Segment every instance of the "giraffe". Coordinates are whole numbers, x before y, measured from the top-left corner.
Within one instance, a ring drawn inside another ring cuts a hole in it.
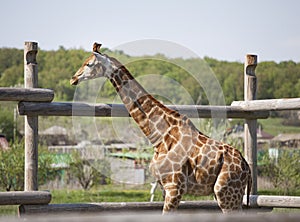
[[[134,78],[126,68],[116,59],[100,52],[101,44],[94,43],[93,48],[93,52],[86,60],[70,80],[70,85],[76,85],[83,81],[100,77],[104,77],[108,78],[116,90],[131,116],[154,147],[154,154],[149,167],[152,173],[164,191],[164,199],[163,214],[174,212],[178,207],[183,194],[206,195],[214,194],[219,206],[224,214],[234,211],[238,211],[242,209],[243,196],[247,186],[247,206],[249,203],[249,196],[252,184],[250,168],[246,161],[238,150],[227,144],[212,139],[200,132],[188,118],[174,110],[168,108],[162,104],[147,92]]]

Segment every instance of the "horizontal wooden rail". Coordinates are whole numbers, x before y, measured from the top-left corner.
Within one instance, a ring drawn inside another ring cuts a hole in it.
[[[273,111],[292,110],[300,110],[300,98],[288,98],[286,99],[272,99],[262,100],[242,101],[234,101],[230,104],[233,106],[238,106],[242,108],[243,110],[252,111],[261,111],[266,110]]]
[[[0,192],[0,205],[11,205],[30,204],[46,204],[50,203],[51,199],[51,193],[47,191],[13,191],[9,192]]]
[[[92,104],[82,103],[60,102],[44,103],[24,102],[20,102],[18,106],[19,114],[24,115],[57,116],[83,116],[122,117],[128,117],[130,116],[128,112],[123,104]],[[225,106],[209,106],[195,105],[197,106],[189,105],[170,105],[166,106],[177,111],[192,118],[239,118],[258,119],[269,118],[269,112],[267,111],[250,112],[244,110],[239,107]]]
[[[55,213],[56,214],[70,214],[78,213],[76,214],[89,213],[110,213],[132,212],[137,213],[153,211],[162,212],[163,202],[116,202],[111,203],[107,202],[101,203],[86,203],[60,204],[38,205],[21,205],[19,208],[19,214],[22,215],[45,214]],[[215,201],[205,201],[197,202],[190,201],[186,202],[181,202],[179,210],[186,209],[195,210],[196,208],[206,210],[204,211],[210,210],[217,211],[218,209],[221,213],[220,209]]]
[[[253,207],[259,207],[263,206],[264,207],[291,208],[300,208],[300,196],[278,196],[258,195],[251,195],[250,198],[250,206]],[[246,201],[246,197],[244,196],[243,204],[244,203],[245,205]]]
[[[108,203],[102,202],[104,203],[95,203],[63,204],[36,205],[23,205],[19,207],[19,214],[22,215],[47,214],[55,213],[56,214],[66,214],[99,213],[104,213],[108,214],[129,212],[134,213],[145,213],[154,212],[161,213],[163,206],[163,202],[128,202]],[[212,212],[221,212],[221,211],[216,201],[181,201],[181,202],[177,211],[187,213]],[[273,208],[269,207],[265,208],[248,209],[250,210],[261,211],[272,211]]]
[[[41,215],[39,216],[37,215],[25,217],[25,219],[31,221],[31,222],[50,221],[56,222],[60,221],[67,222],[97,222],[101,221],[106,222],[122,222],[126,221],[135,222],[151,222],[155,221],[164,222],[180,222],[184,221],[188,222],[190,221],[205,222],[209,221],[220,222],[244,222],[263,221],[280,222],[284,221],[293,222],[300,222],[300,214],[279,214],[281,213],[273,214],[227,214],[205,213],[197,214],[197,213],[185,215],[186,214],[172,214],[167,216],[163,216],[160,214],[139,214],[130,214],[112,215],[102,214],[84,215],[74,212],[73,214],[65,215],[51,215],[47,216]],[[21,218],[9,218],[8,222],[19,222]]]
[[[54,91],[50,89],[34,88],[14,88],[0,87],[0,101],[21,101],[40,102],[50,102],[53,100],[54,96]]]

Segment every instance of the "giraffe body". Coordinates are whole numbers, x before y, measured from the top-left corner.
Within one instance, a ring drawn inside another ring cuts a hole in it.
[[[248,187],[248,199],[251,186],[251,174],[249,166],[239,151],[229,145],[214,140],[201,133],[186,116],[180,114],[176,111],[167,108],[146,92],[123,65],[115,59],[101,54],[99,51],[101,45],[96,43],[92,46],[94,52],[84,63],[69,82],[74,85],[82,81],[103,76],[107,77],[111,82],[120,96],[130,114],[139,126],[145,135],[154,146],[154,154],[150,166],[150,170],[164,190],[165,196],[165,201],[163,211],[165,213],[176,210],[180,202],[182,195],[187,193],[197,195],[208,195],[214,193],[220,207],[224,213],[236,210],[241,210],[243,197],[247,185]]]

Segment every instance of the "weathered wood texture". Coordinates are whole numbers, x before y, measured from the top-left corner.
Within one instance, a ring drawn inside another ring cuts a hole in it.
[[[135,212],[133,213],[156,212],[161,213],[163,206],[163,202],[121,202],[111,203],[106,202],[102,203],[90,203],[68,204],[60,204],[38,205],[21,205],[19,208],[19,215],[47,214],[56,213],[54,214],[59,214],[90,213],[103,213],[110,214],[114,213]],[[179,207],[179,211],[185,210],[189,210],[193,211],[197,210],[210,211],[220,211],[220,209],[215,201],[202,201],[200,202],[189,201],[185,202],[181,202]]]
[[[37,114],[32,116],[25,116],[24,124],[25,138],[25,170],[24,187],[25,191],[38,190],[38,181],[37,176],[38,172],[38,118]],[[25,42],[24,49],[24,78],[25,88],[36,88],[38,85],[38,71],[37,67],[36,56],[38,49],[38,44],[35,42]]]
[[[54,91],[50,89],[34,88],[15,88],[1,87],[0,90],[0,101],[21,101],[40,102],[50,102],[53,100],[54,96]]]
[[[128,117],[130,116],[128,112],[123,104],[92,104],[82,103],[60,102],[44,103],[24,102],[20,102],[18,106],[19,114],[22,115],[29,115],[52,116],[83,116],[122,117]],[[191,118],[231,118],[254,118],[263,119],[269,117],[269,111],[250,112],[243,110],[239,107],[223,106],[203,106],[198,105],[194,106],[190,105],[170,105],[169,108],[176,110],[183,114],[188,116]]]
[[[13,191],[9,192],[0,192],[0,205],[11,205],[30,204],[46,204],[50,203],[51,199],[51,193],[47,191]]]
[[[246,118],[244,126],[244,145],[245,157],[251,169],[252,179],[252,185],[251,194],[257,194],[257,119],[252,119]],[[255,69],[257,65],[257,55],[246,55],[244,67],[244,100],[247,101],[256,99],[256,91],[257,85],[255,73]]]
[[[93,214],[91,215],[83,215],[79,213],[75,213],[67,215],[59,215],[40,216],[36,215],[27,217],[24,219],[33,222],[56,222],[60,221],[67,222],[107,222],[142,222],[151,222],[155,221],[164,222],[204,222],[212,221],[217,222],[251,222],[255,221],[288,222],[300,222],[300,214],[235,214],[227,214],[205,213],[197,214],[197,213],[185,215],[186,214],[173,214],[165,216],[159,214],[155,214],[151,213],[141,214],[132,214],[110,215]],[[11,222],[20,221],[20,218],[5,218],[5,221]]]
[[[251,195],[250,198],[250,207],[266,207],[285,208],[300,208],[300,196],[276,196],[258,195]],[[246,196],[244,196],[243,203],[246,204],[247,200],[246,201]]]
[[[271,99],[263,100],[243,101],[234,101],[230,104],[233,106],[238,106],[242,108],[243,110],[252,111],[262,111],[266,110],[273,111],[292,110],[300,110],[300,98],[287,98],[285,99]]]
[[[64,204],[35,205],[23,205],[19,207],[19,214],[22,215],[47,214],[55,213],[56,214],[61,214],[92,213],[112,214],[119,213],[135,213],[156,212],[161,214],[163,206],[163,202],[129,202],[109,203],[98,203]],[[181,201],[178,209],[179,213],[183,213],[218,212],[222,213],[216,201]],[[245,208],[245,210],[254,211],[252,210],[259,211],[268,212],[272,211],[273,207],[257,207],[252,209],[250,208]]]

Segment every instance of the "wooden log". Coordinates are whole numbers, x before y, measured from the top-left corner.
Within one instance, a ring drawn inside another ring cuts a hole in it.
[[[41,102],[50,102],[53,100],[54,96],[54,91],[50,89],[34,88],[15,88],[1,87],[0,90],[0,101],[22,101]]]
[[[265,207],[284,208],[300,208],[300,196],[277,196],[259,195],[251,195],[250,198],[250,207]],[[244,196],[243,201],[244,204],[246,204],[247,200],[246,201],[246,196]]]
[[[47,191],[13,191],[9,192],[0,192],[0,205],[11,205],[30,204],[46,204],[50,203],[51,199],[51,193]]]
[[[156,212],[161,214],[163,206],[163,202],[104,202],[102,203],[83,203],[61,204],[37,205],[21,205],[19,208],[19,215],[34,215],[41,214],[45,215],[54,213],[56,215],[61,214],[65,215],[70,214],[106,214],[110,214],[139,213],[150,213]],[[221,212],[221,211],[216,201],[181,201],[178,210],[179,213],[196,213]],[[258,212],[269,212],[274,209],[271,207],[261,207],[249,208],[245,207],[244,210],[251,212],[253,211]]]
[[[38,205],[21,205],[19,208],[19,214],[21,215],[48,214],[54,213],[57,214],[68,214],[81,213],[79,214],[88,213],[110,213],[108,214],[117,213],[132,212],[136,213],[155,212],[161,213],[163,206],[163,202],[105,202],[101,203],[86,203],[60,204]],[[178,211],[193,211],[197,210],[202,211],[217,211],[222,212],[218,206],[216,201],[181,201]]]
[[[26,216],[24,219],[33,222],[38,222],[42,221],[55,222],[59,221],[68,222],[122,222],[126,221],[135,222],[151,222],[155,221],[166,222],[175,222],[190,221],[205,222],[209,221],[220,222],[246,222],[261,221],[284,222],[282,221],[291,222],[300,222],[300,214],[285,214],[281,213],[273,214],[228,214],[206,213],[201,212],[201,214],[194,213],[192,214],[172,214],[165,216],[160,215],[162,214],[139,214],[132,214],[110,215],[96,214],[88,215],[84,215],[74,212],[74,214],[64,215],[57,215],[55,214],[47,216],[43,215]],[[21,218],[9,218],[9,222],[19,222]]]
[[[251,194],[257,194],[257,120],[252,118],[253,119],[246,118],[244,126],[244,145],[245,157],[251,169],[252,185]],[[254,100],[256,99],[256,87],[257,85],[255,73],[255,69],[257,65],[257,55],[246,55],[244,67],[244,97],[245,101]]]
[[[263,100],[243,101],[234,101],[230,104],[233,106],[238,106],[242,108],[243,110],[252,111],[259,111],[268,110],[273,111],[292,110],[300,110],[300,98],[286,98],[284,99],[269,99]]]
[[[38,181],[37,177],[38,171],[38,115],[33,115],[31,116],[25,116],[24,124],[25,132],[25,166],[24,187],[25,191],[29,191],[38,190]],[[24,49],[24,78],[25,88],[36,88],[38,85],[38,71],[37,67],[36,56],[38,49],[38,44],[35,42],[25,42]]]
[[[18,110],[20,115],[24,115],[57,116],[87,116],[110,117],[128,117],[130,116],[128,112],[123,104],[94,104],[80,103],[62,102],[42,103],[24,102],[20,102],[18,106]],[[176,110],[181,113],[191,118],[242,118],[254,118],[263,119],[269,117],[269,111],[250,112],[240,109],[240,107],[222,106],[205,106],[199,105],[195,106],[189,105],[179,105],[175,106],[170,104],[169,108]]]

